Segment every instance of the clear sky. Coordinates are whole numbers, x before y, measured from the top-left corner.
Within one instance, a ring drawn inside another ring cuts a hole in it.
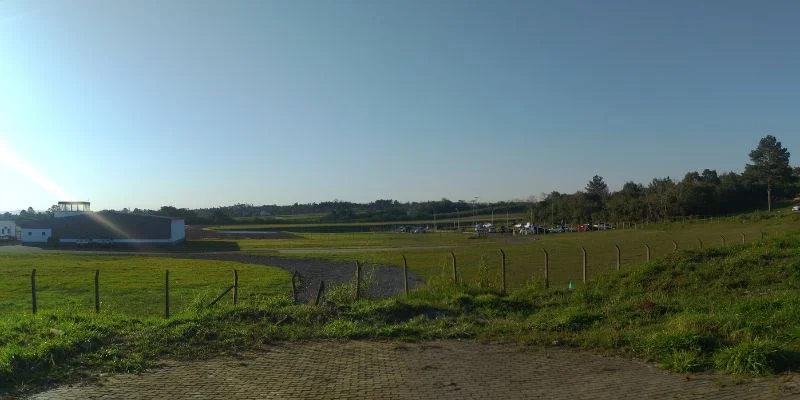
[[[616,190],[627,180],[645,182],[654,177],[677,177],[696,169],[741,170],[761,136],[773,133],[792,153],[795,166],[800,153],[800,1],[405,1],[168,1],[0,0],[0,157],[16,166],[0,165],[0,210],[47,207],[64,197],[92,201],[94,208],[207,207],[242,202],[260,204],[391,198],[403,201],[446,198],[486,201],[519,198],[554,190],[573,193],[598,173]]]

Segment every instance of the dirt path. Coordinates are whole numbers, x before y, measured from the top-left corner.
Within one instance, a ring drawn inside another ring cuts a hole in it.
[[[441,341],[416,344],[352,341],[290,343],[268,347],[265,351],[195,362],[166,362],[164,368],[138,375],[118,375],[105,378],[96,384],[60,387],[37,395],[32,399],[96,398],[123,399],[319,399],[553,399],[795,399],[800,398],[800,375],[795,374],[736,383],[726,376],[666,373],[646,363],[615,357],[604,357],[583,351],[480,344],[470,341]]]
[[[203,253],[181,254],[172,253],[159,256],[186,259],[198,259],[230,261],[252,264],[258,264],[278,267],[291,272],[297,272],[303,282],[299,295],[301,301],[307,301],[315,296],[321,279],[329,287],[333,284],[349,283],[354,281],[355,275],[355,264],[308,259],[297,259],[269,256],[252,255],[237,253]],[[387,297],[403,293],[403,271],[396,267],[373,265],[364,266],[364,275],[367,282],[368,296],[372,298]],[[409,288],[411,289],[421,286],[423,282],[422,278],[409,271]]]

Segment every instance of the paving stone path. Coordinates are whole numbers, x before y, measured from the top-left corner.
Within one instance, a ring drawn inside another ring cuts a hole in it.
[[[317,341],[272,345],[263,351],[202,361],[184,362],[168,361],[162,368],[137,375],[117,375],[104,378],[98,383],[61,387],[33,396],[34,399],[293,399],[659,399],[800,399],[800,375],[794,374],[737,382],[726,376],[677,374],[664,372],[648,364],[617,357],[607,357],[576,350],[480,344],[470,341],[440,341],[410,344],[406,343],[355,341],[342,342]]]

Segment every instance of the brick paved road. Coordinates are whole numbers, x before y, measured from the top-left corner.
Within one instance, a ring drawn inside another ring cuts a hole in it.
[[[724,376],[672,374],[643,363],[615,357],[605,357],[581,351],[533,348],[508,345],[486,345],[468,341],[444,341],[416,344],[352,341],[348,342],[313,342],[276,345],[263,352],[196,362],[167,362],[163,368],[139,375],[119,375],[108,378],[99,384],[59,388],[36,395],[35,399],[91,398],[124,399],[234,399],[488,399],[765,399],[800,398],[800,375],[786,375],[736,384]]]

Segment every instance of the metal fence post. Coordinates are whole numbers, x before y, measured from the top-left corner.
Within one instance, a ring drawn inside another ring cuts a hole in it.
[[[36,287],[36,269],[33,269],[31,275],[31,284],[32,306],[32,313],[35,314],[37,313],[37,308]]]
[[[94,281],[95,297],[95,309],[96,313],[100,313],[100,303],[99,282],[99,276],[100,272],[98,268],[95,273]]]
[[[726,245],[725,238],[722,234],[721,236],[720,234],[722,248],[723,247]]]
[[[544,277],[545,281],[545,289],[549,289],[549,255],[546,249],[542,249],[544,253],[545,257]]]
[[[698,238],[698,245],[699,249],[703,250],[703,244],[702,239]]]
[[[356,280],[354,298],[357,302],[360,298],[360,297],[361,275],[362,274],[361,270],[361,266],[359,262],[357,260],[356,262]]]
[[[404,287],[404,291],[406,296],[408,296],[409,292],[408,279],[408,271],[407,260],[405,255],[402,255],[403,261],[403,267]]]
[[[166,270],[165,277],[165,318],[168,319],[170,318],[170,306],[169,285],[169,270]]]
[[[650,247],[647,243],[643,243],[646,250],[646,260],[648,263],[651,259],[651,251]]]
[[[238,274],[238,270],[234,270],[234,274],[233,293],[233,304],[236,305],[238,304],[238,288],[239,284]]]
[[[505,252],[501,249],[500,248],[501,258],[501,278],[502,290],[501,295],[505,295],[507,291],[506,284],[506,256]]]
[[[451,251],[452,263],[452,265],[453,283],[456,284],[458,283],[457,266],[457,261],[456,256],[453,251]]]
[[[319,305],[319,303],[323,294],[324,288],[324,281],[321,280],[320,283],[316,298],[315,299],[315,305]]]
[[[740,233],[742,241],[743,246],[745,243],[746,245],[746,238],[745,233],[741,232],[743,233]]]
[[[296,279],[297,273],[295,270],[292,275],[291,283],[292,291],[292,295],[293,301],[297,302],[297,294]]]
[[[584,284],[586,283],[587,279],[587,254],[585,248],[581,247],[582,253],[582,264],[583,268],[582,269],[582,279]]]
[[[616,244],[615,243],[616,255],[616,271],[618,272],[620,271],[621,263],[621,251],[620,247]]]
[[[676,241],[674,240],[672,240],[673,248],[673,252],[677,251],[678,249],[678,245]]]

